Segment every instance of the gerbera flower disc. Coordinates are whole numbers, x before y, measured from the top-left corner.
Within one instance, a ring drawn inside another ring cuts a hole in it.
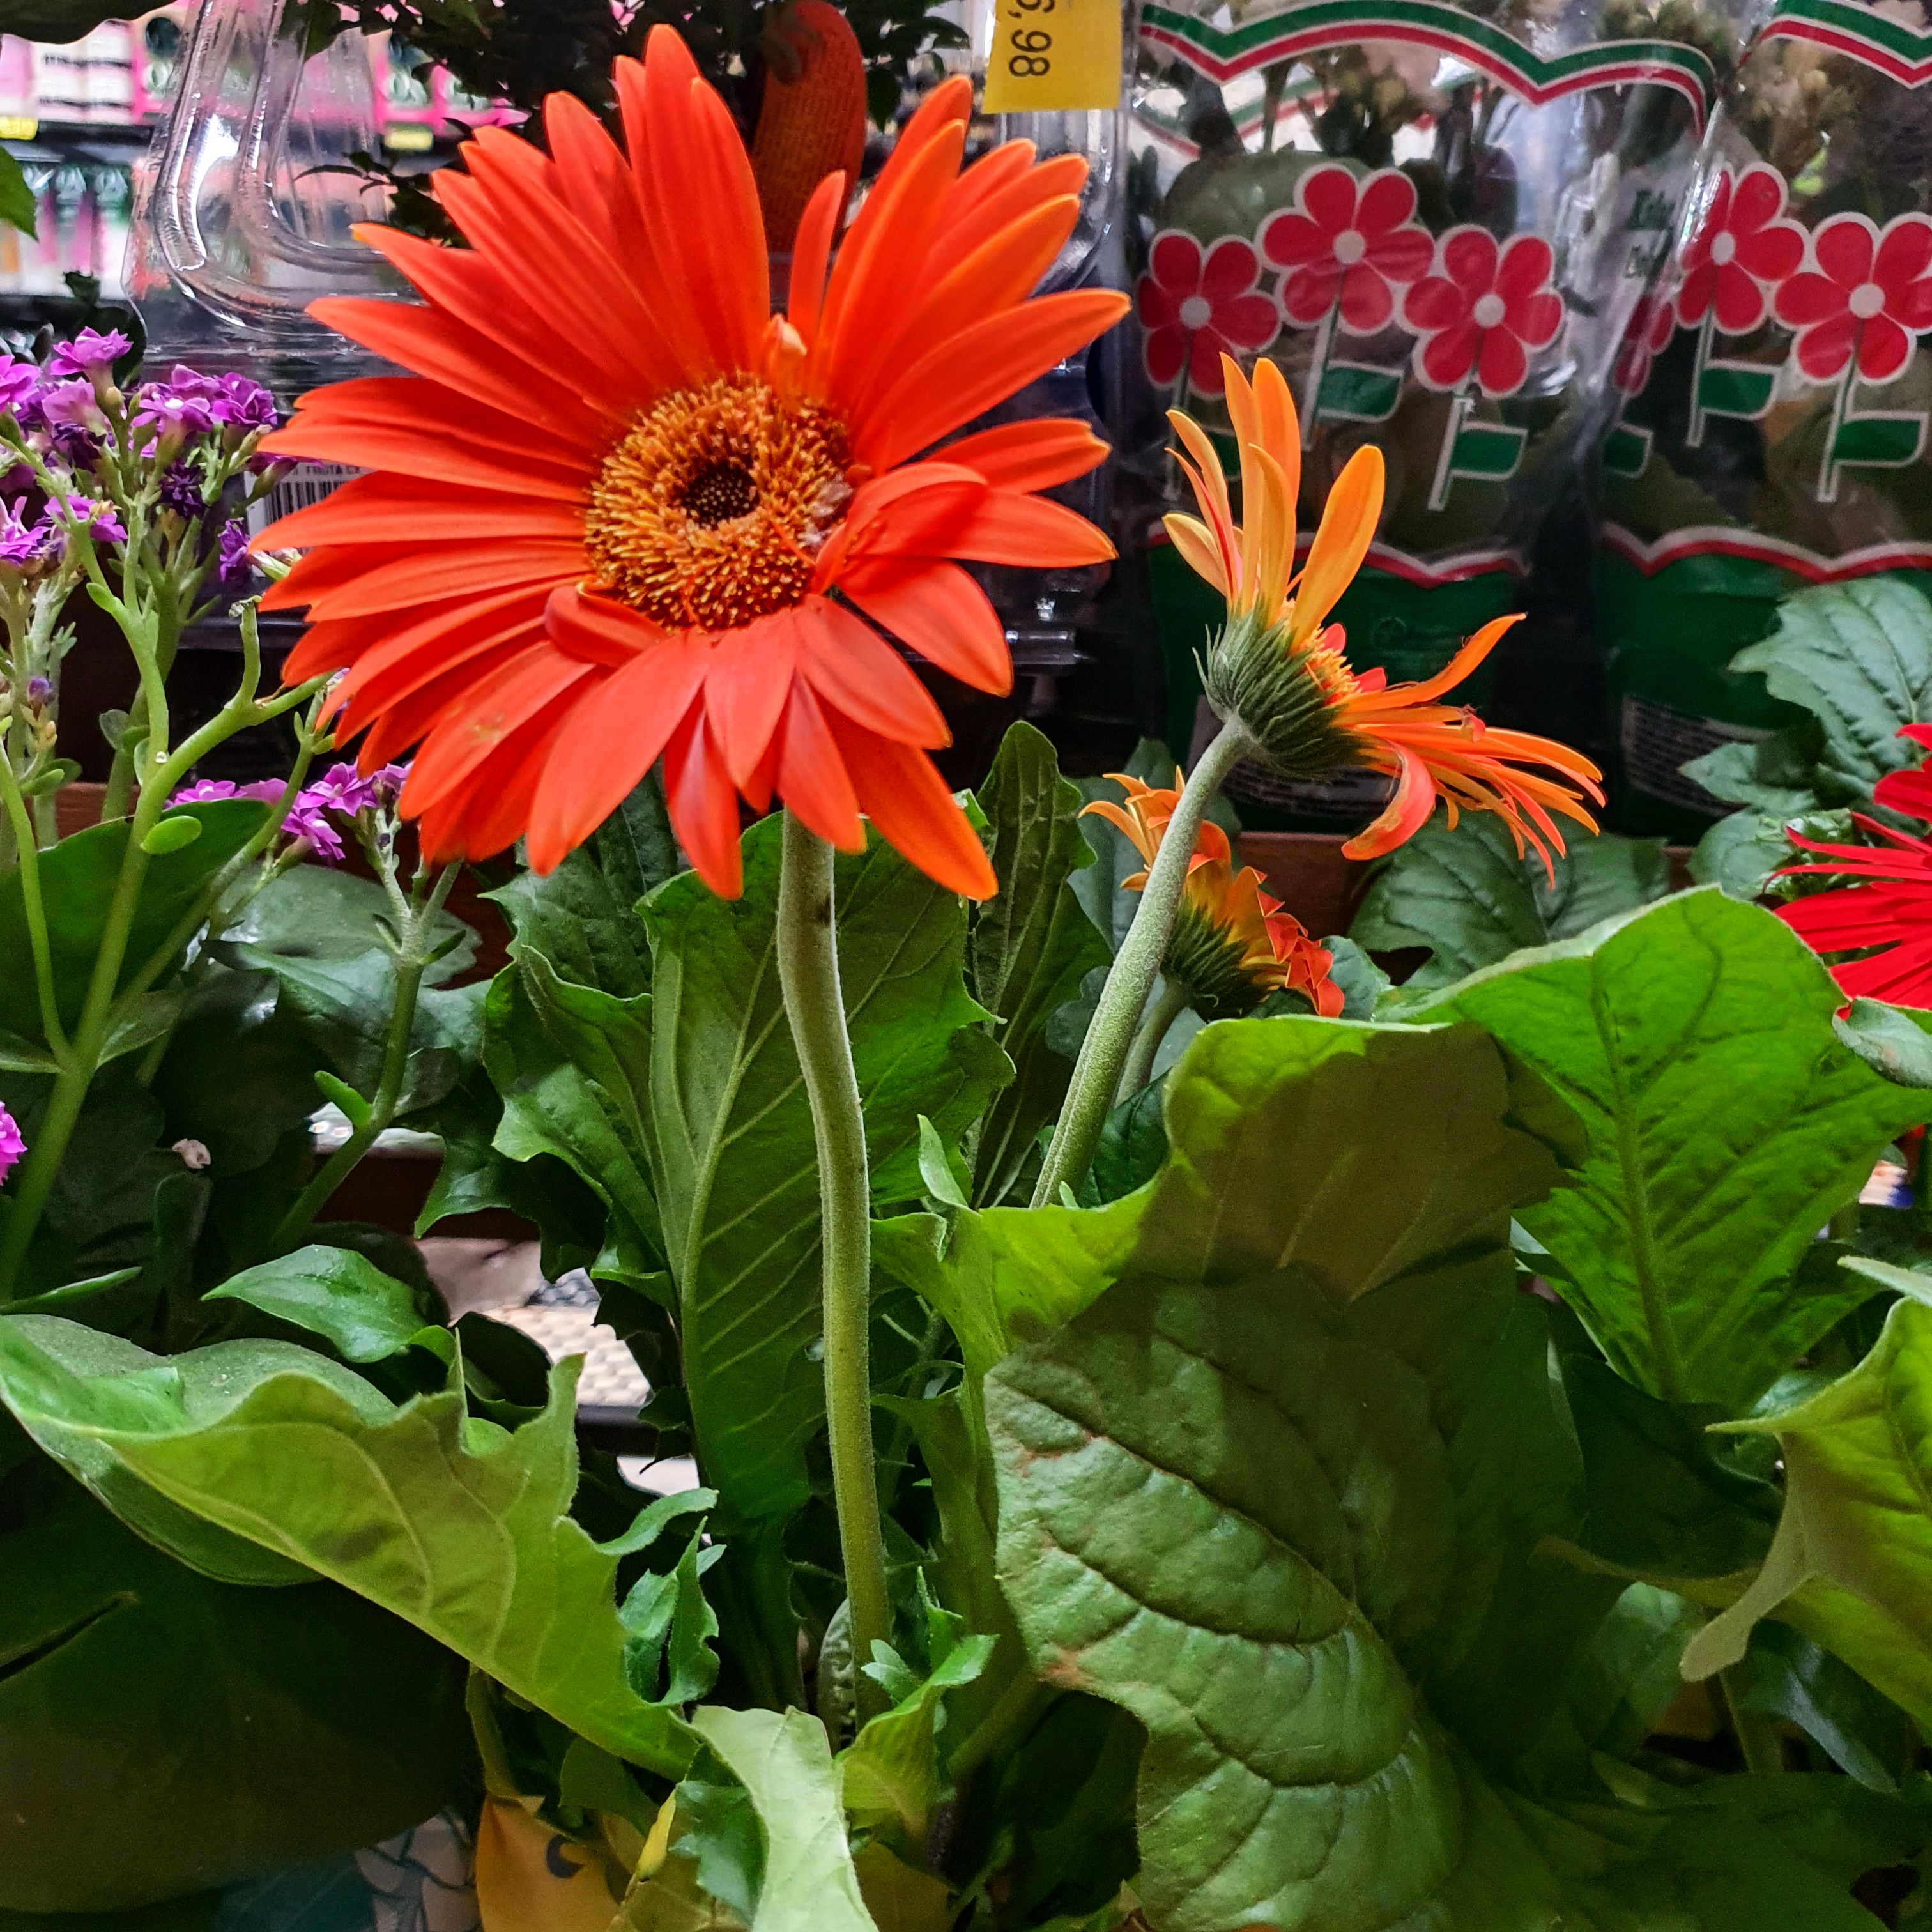
[[[1421,829],[1440,796],[1452,826],[1460,810],[1491,811],[1504,820],[1520,853],[1533,848],[1548,866],[1565,848],[1552,813],[1596,830],[1580,798],[1603,802],[1600,772],[1592,761],[1552,740],[1488,727],[1469,710],[1436,701],[1470,676],[1518,617],[1504,616],[1479,629],[1435,677],[1389,688],[1381,670],[1355,673],[1347,662],[1342,628],[1326,620],[1368,556],[1382,507],[1384,469],[1379,450],[1366,445],[1352,455],[1330,490],[1304,568],[1296,572],[1295,511],[1301,458],[1296,410],[1286,383],[1273,362],[1262,360],[1251,385],[1230,359],[1226,365],[1227,405],[1240,451],[1243,520],[1236,524],[1220,459],[1208,435],[1182,412],[1168,413],[1186,453],[1178,456],[1202,515],[1170,514],[1165,525],[1184,559],[1227,599],[1229,622],[1208,650],[1205,683],[1210,704],[1224,721],[1238,719],[1270,764],[1291,778],[1316,778],[1346,766],[1374,768],[1396,778],[1394,793],[1383,813],[1342,848],[1348,856],[1366,860],[1392,850]],[[1540,765],[1556,776],[1520,769]]]
[[[994,890],[986,856],[927,753],[948,741],[939,709],[888,637],[976,688],[1004,692],[1012,676],[1002,622],[962,563],[1085,566],[1113,554],[1099,530],[1037,494],[1091,469],[1106,446],[1077,422],[1016,422],[940,445],[1110,326],[1126,298],[1106,290],[1030,296],[1072,230],[1084,164],[1012,142],[961,172],[971,88],[954,78],[928,95],[836,251],[850,183],[837,174],[821,182],[798,224],[784,313],[771,314],[766,244],[750,162],[726,109],[668,27],[614,75],[626,152],[572,97],[545,102],[547,154],[500,130],[481,129],[433,190],[470,247],[452,250],[383,227],[357,230],[410,280],[422,304],[331,298],[310,312],[412,374],[351,381],[312,392],[265,448],[370,472],[268,529],[257,548],[309,547],[264,605],[307,608],[311,627],[286,669],[291,681],[346,669],[332,700],[371,771],[421,741],[400,802],[432,857],[484,856],[526,836],[531,865],[548,872],[602,821],[662,755],[672,824],[692,862],[716,891],[738,892],[740,806],[783,802],[815,832],[846,850],[863,842],[860,814],[934,879],[977,897]]]

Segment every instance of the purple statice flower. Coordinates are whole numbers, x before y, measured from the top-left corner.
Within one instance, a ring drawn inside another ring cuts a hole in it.
[[[298,795],[284,824],[283,830],[290,836],[305,840],[318,857],[330,866],[339,863],[345,855],[341,835],[327,816],[328,805],[313,798],[311,788]]]
[[[43,391],[38,400],[40,412],[47,425],[76,429],[97,434],[105,430],[107,424],[91,382],[76,380],[54,384]]]
[[[172,434],[182,437],[206,433],[214,427],[217,420],[212,401],[200,394],[184,394],[170,384],[143,385],[137,397],[135,421],[137,426],[158,432],[158,440]]]
[[[200,779],[176,792],[169,800],[170,808],[189,804],[240,799],[272,803],[280,800],[286,787],[283,780],[268,778],[239,785],[228,780]]]
[[[176,461],[163,473],[159,484],[158,499],[160,507],[190,520],[202,514],[207,506],[203,497],[202,478],[192,464]]]
[[[19,570],[41,561],[46,556],[49,532],[42,526],[30,526],[26,519],[22,502],[0,502],[0,564]]]
[[[4,1182],[4,1178],[26,1152],[25,1141],[14,1119],[4,1104],[0,1104],[0,1182]]]
[[[32,361],[5,357],[0,358],[0,411],[12,410],[17,415],[26,411],[40,394],[42,386],[40,369]]]
[[[80,376],[91,380],[98,374],[111,370],[112,364],[130,350],[130,338],[116,330],[103,333],[85,328],[70,342],[56,345],[50,360],[49,370],[53,376]]]
[[[254,568],[250,549],[250,534],[244,520],[237,518],[230,519],[220,532],[218,554],[218,583],[224,589],[236,589],[248,584]]]
[[[218,420],[227,425],[245,431],[274,428],[280,419],[271,392],[262,385],[232,372],[220,379],[218,397],[212,404]]]
[[[96,537],[116,543],[125,543],[128,536],[112,505],[105,501],[71,494],[66,499],[66,516],[62,516],[59,506],[50,502],[43,512],[43,525],[57,532],[64,532],[69,524],[87,526]]]

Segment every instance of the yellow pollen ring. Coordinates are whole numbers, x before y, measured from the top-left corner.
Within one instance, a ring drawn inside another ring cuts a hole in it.
[[[842,420],[833,412],[806,399],[787,398],[758,377],[734,374],[661,398],[612,448],[590,492],[584,542],[601,586],[667,627],[725,630],[799,603],[808,592],[818,550],[843,516],[852,491],[844,475],[850,458]]]

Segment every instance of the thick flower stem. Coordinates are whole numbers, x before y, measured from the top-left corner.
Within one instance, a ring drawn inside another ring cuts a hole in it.
[[[1036,1207],[1056,1202],[1063,1185],[1076,1190],[1088,1168],[1129,1057],[1169,938],[1198,834],[1209,805],[1230,771],[1253,747],[1239,722],[1229,722],[1210,743],[1187,779],[1148,874],[1132,923],[1113,964],[1078,1056],[1066,1103],[1057,1126],[1031,1202]]]
[[[1114,1099],[1116,1106],[1133,1096],[1149,1084],[1154,1063],[1166,1036],[1189,1003],[1187,990],[1172,978],[1165,982],[1135,1039]]]
[[[780,986],[811,1108],[818,1161],[822,1224],[823,1363],[833,1483],[848,1599],[856,1693],[861,1722],[884,1706],[883,1694],[861,1667],[874,1660],[874,1643],[890,1640],[890,1619],[872,1428],[869,1354],[869,1177],[861,1102],[842,1003],[835,933],[833,850],[788,812],[785,814],[776,940]]]

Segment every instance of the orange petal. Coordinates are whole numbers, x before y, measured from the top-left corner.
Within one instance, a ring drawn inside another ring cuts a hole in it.
[[[545,614],[546,628],[560,649],[587,662],[602,663],[613,669],[625,669],[641,652],[665,646],[676,637],[708,644],[700,634],[668,632],[650,618],[612,598],[588,592],[582,585],[574,584],[560,587],[550,595]]]
[[[400,802],[407,815],[419,815],[459,786],[485,759],[562,695],[596,673],[596,669],[548,650],[530,650],[472,695],[459,716],[439,724],[412,764]]]
[[[637,654],[626,667],[609,675],[586,698],[568,745],[549,762],[534,794],[527,834],[530,863],[539,874],[550,872],[610,816],[656,762],[697,697],[705,671],[706,652],[668,640],[661,647]]]
[[[1083,423],[1072,418],[1053,418],[1018,422],[974,433],[946,445],[938,453],[944,460],[974,470],[990,484],[1025,491],[1040,490],[1055,487],[1090,471],[1110,454],[1110,446]]]
[[[454,431],[431,432],[408,424],[359,423],[343,420],[314,422],[299,415],[272,454],[295,453],[315,460],[564,502],[581,503],[585,496],[588,473],[572,474],[531,458],[518,458],[476,444]]]
[[[1049,500],[1010,491],[989,489],[950,541],[949,554],[962,560],[1019,566],[1072,568],[1108,562],[1117,554],[1112,541],[1096,526],[1066,506]],[[889,542],[878,545],[882,554],[890,548]]]
[[[1220,554],[1204,524],[1181,513],[1170,513],[1162,518],[1163,526],[1188,566],[1226,598],[1231,598],[1231,587],[1226,577]]]
[[[830,706],[882,736],[917,746],[934,748],[950,743],[952,737],[938,707],[914,672],[878,633],[854,613],[822,598],[812,598],[800,612],[803,638],[800,673]]]
[[[940,560],[895,562],[882,560],[858,566],[842,581],[841,590],[884,629],[941,670],[976,689],[1002,695],[1012,688],[1012,669],[1003,623],[976,581],[957,566]]]
[[[1443,670],[1426,680],[1398,686],[1351,699],[1348,709],[1367,712],[1410,707],[1426,703],[1455,688],[1474,672],[1510,628],[1522,620],[1526,614],[1515,612],[1490,621],[1466,640]]]
[[[848,195],[847,178],[842,170],[826,177],[814,190],[800,220],[792,251],[788,297],[788,317],[808,347],[818,338],[832,242]]]
[[[694,704],[675,733],[664,752],[664,782],[668,810],[680,845],[708,887],[722,898],[736,899],[743,889],[737,796],[708,732],[704,706]]]
[[[400,755],[446,719],[459,718],[475,692],[506,674],[513,665],[543,648],[540,627],[535,626],[512,639],[493,645],[476,656],[441,671],[406,695],[391,702],[369,725],[363,756],[376,767]],[[352,722],[338,727],[338,734],[352,734],[357,728]]]
[[[998,884],[978,836],[925,753],[878,736],[834,713],[829,721],[862,808],[884,838],[919,869],[945,887],[969,898],[982,900],[996,895]]]
[[[1384,461],[1379,448],[1366,444],[1354,452],[1331,489],[1296,592],[1292,639],[1298,644],[1313,637],[1356,574],[1374,538],[1384,496]]]
[[[948,257],[956,261],[978,250],[995,234],[1039,206],[1067,198],[1078,201],[1087,177],[1088,166],[1082,158],[1069,154],[1055,156],[984,196],[976,204],[961,212],[952,196],[942,216],[942,241]],[[962,184],[986,166],[982,162],[962,176]]]
[[[776,788],[783,804],[811,831],[842,850],[862,851],[866,839],[856,794],[838,749],[812,691],[802,676],[794,680],[781,735]]]
[[[327,552],[332,562],[346,556],[340,585],[310,594],[308,583],[293,602],[309,602],[312,616],[339,619],[399,610],[472,591],[489,592],[518,586],[574,581],[582,575],[586,560],[580,542],[532,538],[470,546],[445,544],[374,564],[354,546]]]
[[[319,502],[296,511],[268,525],[254,541],[258,549],[391,541],[399,529],[424,544],[498,538],[581,539],[584,512],[577,504],[436,484],[412,478],[374,474],[352,479]]]
[[[1382,813],[1362,832],[1344,844],[1341,849],[1345,857],[1361,860],[1376,857],[1395,849],[1414,835],[1427,820],[1436,802],[1436,789],[1433,778],[1424,761],[1406,749],[1399,753],[1399,776],[1394,794]]]
[[[262,448],[274,454],[298,456],[308,452],[302,436],[310,429],[342,424],[398,428],[423,434],[454,433],[472,444],[518,459],[529,458],[575,473],[594,474],[605,446],[605,431],[590,445],[548,431],[526,416],[512,416],[422,377],[356,378],[308,392],[298,399],[294,418],[263,440]]]
[[[899,464],[1016,392],[1102,334],[1127,311],[1128,298],[1107,290],[1079,290],[1038,297],[1018,310],[979,319],[908,368],[864,422],[855,425],[854,455],[880,470]]]
[[[783,714],[802,644],[800,621],[796,610],[787,610],[758,619],[749,626],[724,632],[717,638],[710,654],[705,684],[705,706],[712,742],[717,746],[734,784],[742,788],[763,760]]]

